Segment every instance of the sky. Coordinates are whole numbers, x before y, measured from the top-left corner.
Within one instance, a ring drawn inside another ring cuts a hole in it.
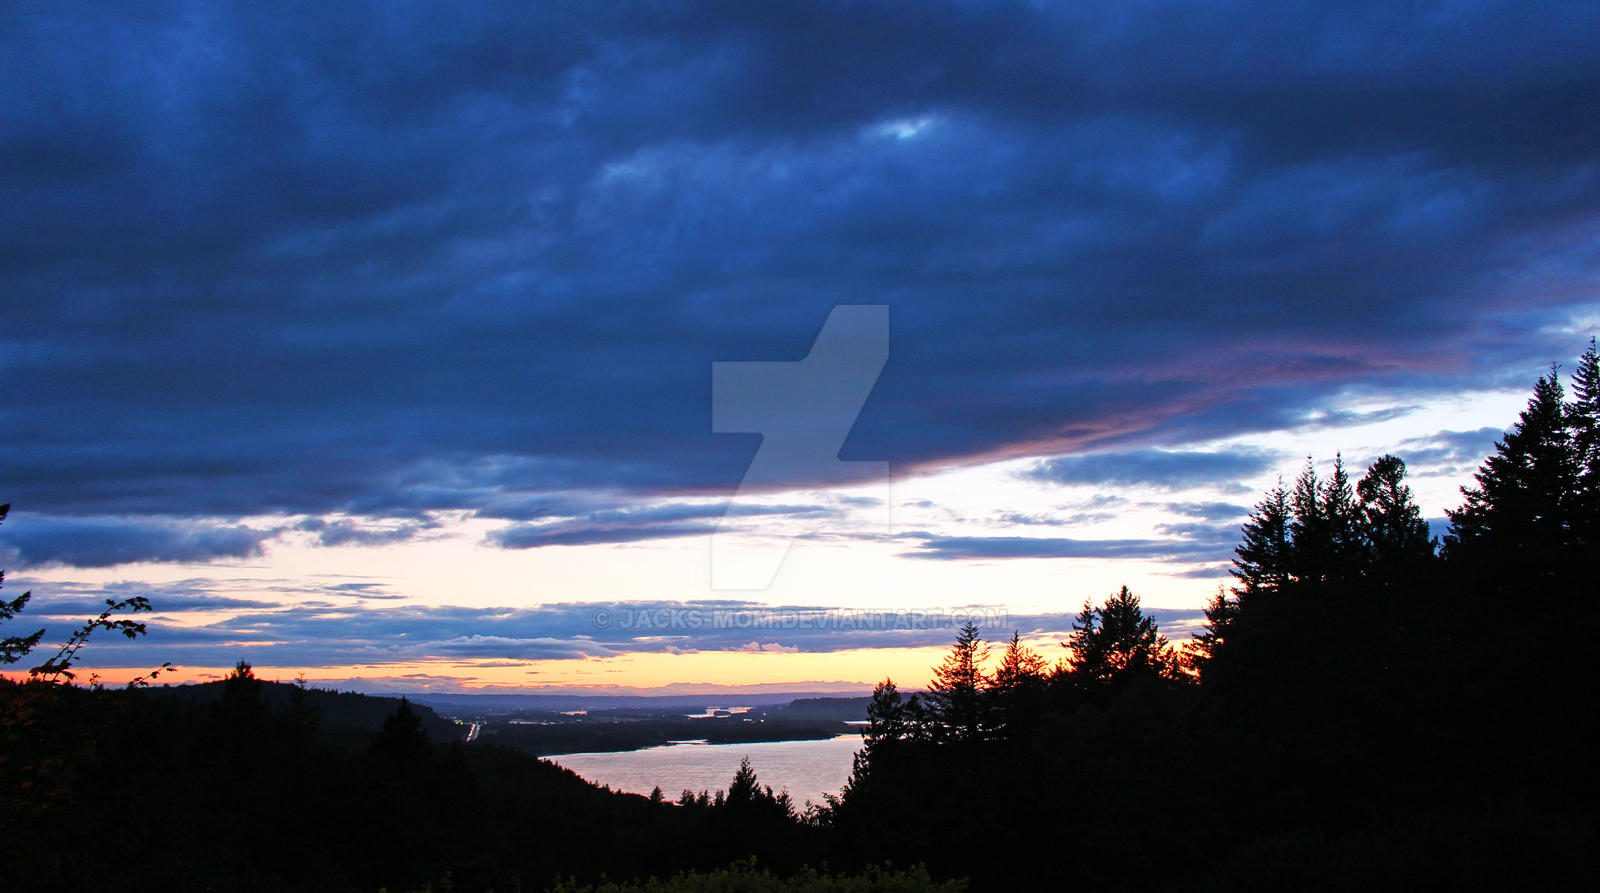
[[[106,600],[145,594],[156,607],[144,640],[92,642],[83,665],[115,681],[170,660],[182,679],[208,679],[243,658],[269,676],[381,691],[548,690],[615,692],[857,691],[886,675],[916,686],[968,617],[997,640],[1015,631],[1053,658],[1081,605],[1128,584],[1178,640],[1227,574],[1240,523],[1266,487],[1342,457],[1355,473],[1387,451],[1406,459],[1423,512],[1437,524],[1551,362],[1571,363],[1600,327],[1600,11],[1589,2],[913,2],[419,4],[5,3],[0,16],[0,497],[14,507],[0,534],[6,594],[35,593],[26,613],[56,641]],[[811,356],[812,385],[761,390],[769,431],[736,424],[719,362],[787,379]],[[835,312],[863,312],[884,326],[830,354],[822,334]],[[714,571],[734,553],[760,556],[774,572],[729,587]],[[804,461],[751,462],[791,435],[809,450]]]

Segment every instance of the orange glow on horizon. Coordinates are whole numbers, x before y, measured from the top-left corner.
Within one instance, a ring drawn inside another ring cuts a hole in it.
[[[268,680],[290,682],[302,674],[312,686],[334,686],[356,682],[397,690],[469,692],[484,689],[507,693],[514,689],[543,690],[574,688],[594,693],[613,688],[622,693],[688,693],[696,689],[839,690],[864,690],[889,677],[903,688],[923,688],[949,648],[939,647],[857,649],[829,652],[725,651],[671,652],[636,652],[612,657],[516,661],[443,659],[402,663],[311,667],[254,665],[255,675]],[[182,666],[161,674],[155,684],[198,683],[224,678],[233,667]],[[149,672],[149,667],[83,667],[77,668],[77,683],[86,684],[95,673],[103,684],[120,685]],[[20,682],[26,673],[8,672],[2,675]]]

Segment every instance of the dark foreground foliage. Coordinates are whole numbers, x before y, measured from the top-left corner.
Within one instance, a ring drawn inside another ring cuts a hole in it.
[[[751,799],[694,809],[604,790],[551,763],[495,747],[431,744],[408,704],[399,709],[365,747],[355,747],[316,735],[314,715],[250,700],[201,703],[71,687],[1,683],[0,831],[6,843],[6,889],[157,890],[371,890],[450,886],[458,890],[542,889],[560,878],[631,877],[718,866],[770,846],[783,854],[769,861],[776,871],[793,871],[802,861],[821,862],[814,831]]]

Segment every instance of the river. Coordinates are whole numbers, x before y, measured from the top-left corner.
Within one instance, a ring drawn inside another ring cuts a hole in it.
[[[778,792],[787,789],[798,809],[808,800],[821,803],[823,792],[837,794],[850,775],[853,755],[862,745],[861,735],[843,735],[833,739],[725,744],[683,742],[626,752],[589,753],[557,755],[548,758],[596,784],[609,785],[612,789],[648,795],[658,784],[668,800],[676,800],[683,790],[706,791],[726,790],[738,768],[741,757],[748,756],[761,784]]]

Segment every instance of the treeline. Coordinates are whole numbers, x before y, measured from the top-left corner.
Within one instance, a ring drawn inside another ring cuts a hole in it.
[[[926,694],[905,698],[888,680],[875,691],[865,747],[843,794],[825,815],[836,852],[852,865],[892,859],[926,862],[937,876],[971,876],[976,887],[997,889],[1046,879],[1072,889],[1534,889],[1581,886],[1594,871],[1600,838],[1592,811],[1593,648],[1600,625],[1594,562],[1600,530],[1600,364],[1592,343],[1575,368],[1569,400],[1555,369],[1540,379],[1524,412],[1477,474],[1441,543],[1432,538],[1411,494],[1402,459],[1384,455],[1353,482],[1340,459],[1324,480],[1309,465],[1296,482],[1269,490],[1243,527],[1229,586],[1208,605],[1204,633],[1183,649],[1173,648],[1127,587],[1079,615],[1062,660],[1052,664],[1013,637],[991,673],[976,628],[964,629]]]

